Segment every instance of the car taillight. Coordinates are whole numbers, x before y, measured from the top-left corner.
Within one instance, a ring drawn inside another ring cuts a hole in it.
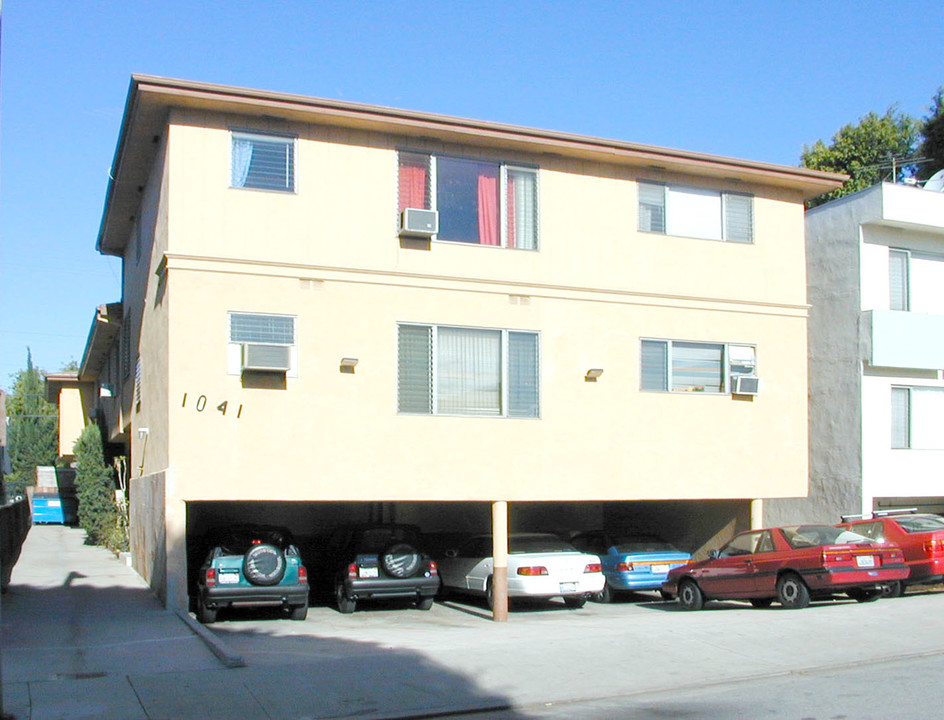
[[[837,552],[835,551],[824,551],[822,553],[822,562],[825,564],[848,564],[853,562],[853,553],[846,551]]]
[[[625,562],[621,562],[617,564],[616,569],[619,572],[628,572],[634,570],[633,565]]]
[[[356,579],[358,576],[358,569],[356,563],[351,563],[348,567],[348,578],[352,579]]]
[[[438,567],[435,561],[429,561],[429,576],[438,576]]]
[[[307,569],[303,566],[300,565],[298,568],[298,583],[307,583]]]
[[[216,572],[215,568],[209,568],[206,570],[205,581],[206,586],[215,586],[217,581]]]
[[[590,563],[585,568],[584,573],[597,573],[602,571],[602,566],[598,563]]]
[[[935,538],[924,542],[924,548],[926,553],[932,555],[944,554],[944,539],[939,539]]]
[[[529,566],[527,567],[520,567],[516,570],[518,575],[529,576],[539,576],[548,574],[546,567],[540,566]]]

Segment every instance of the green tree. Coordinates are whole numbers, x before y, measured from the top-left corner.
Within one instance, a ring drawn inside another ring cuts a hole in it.
[[[929,115],[922,120],[920,130],[923,139],[918,149],[918,155],[927,160],[921,163],[918,173],[920,179],[925,180],[938,171],[944,169],[944,86],[940,86],[933,98]]]
[[[912,159],[918,137],[918,123],[913,117],[898,111],[894,105],[881,116],[871,111],[856,124],[848,124],[839,129],[828,145],[819,139],[811,146],[804,146],[800,164],[805,168],[844,173],[851,177],[840,189],[819,196],[808,203],[810,207],[822,204],[836,198],[859,191],[887,179],[897,180],[910,171],[909,163]]]
[[[115,547],[118,530],[118,511],[115,499],[115,486],[111,469],[105,464],[101,434],[96,424],[86,426],[75,443],[73,449],[76,465],[76,487],[78,502],[78,518],[80,526],[85,530],[91,543]]]
[[[12,392],[7,401],[9,451],[12,473],[4,479],[9,497],[24,493],[26,487],[35,483],[36,466],[54,465],[58,455],[58,412],[57,407],[45,400],[45,383],[42,372],[33,366],[31,354],[28,348],[27,368],[17,374]]]

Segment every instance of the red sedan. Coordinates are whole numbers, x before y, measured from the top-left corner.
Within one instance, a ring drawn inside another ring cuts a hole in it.
[[[865,536],[877,542],[888,542],[899,546],[903,552],[910,574],[903,580],[890,582],[886,587],[886,596],[893,597],[901,595],[905,586],[936,583],[944,581],[944,517],[934,514],[917,513],[914,509],[893,511],[876,511],[872,517],[853,520],[851,516],[844,516],[845,522],[838,526]]]
[[[862,603],[882,596],[882,584],[906,578],[909,572],[901,549],[894,545],[877,543],[852,531],[823,525],[801,525],[750,531],[739,534],[720,550],[710,550],[708,559],[672,570],[662,588],[665,593],[678,599],[680,606],[687,610],[700,610],[707,600],[746,599],[755,607],[767,607],[777,600],[784,608],[804,608],[814,599],[826,598],[840,592]]]

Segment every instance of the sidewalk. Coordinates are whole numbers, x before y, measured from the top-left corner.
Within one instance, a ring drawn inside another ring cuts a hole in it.
[[[591,604],[578,611],[542,606],[514,611],[508,623],[491,623],[482,605],[448,602],[427,612],[380,606],[344,616],[327,607],[312,607],[306,622],[266,619],[248,613],[204,628],[185,614],[164,610],[140,578],[107,550],[84,546],[82,530],[53,526],[33,527],[2,603],[4,710],[19,720],[106,718],[110,720],[256,719],[445,717],[476,710],[495,709],[489,717],[526,718],[528,706],[653,692],[852,665],[865,661],[944,654],[944,592],[923,593],[867,604],[844,602],[816,604],[803,611],[757,610],[738,603],[713,603],[704,612],[684,613],[668,602]]]

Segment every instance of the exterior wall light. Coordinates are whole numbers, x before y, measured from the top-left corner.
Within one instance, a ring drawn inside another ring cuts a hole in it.
[[[340,372],[345,373],[353,374],[355,371],[355,367],[358,362],[358,358],[353,358],[343,357],[340,362]]]
[[[591,368],[586,372],[585,379],[586,382],[596,382],[597,380],[604,372],[602,368]]]

